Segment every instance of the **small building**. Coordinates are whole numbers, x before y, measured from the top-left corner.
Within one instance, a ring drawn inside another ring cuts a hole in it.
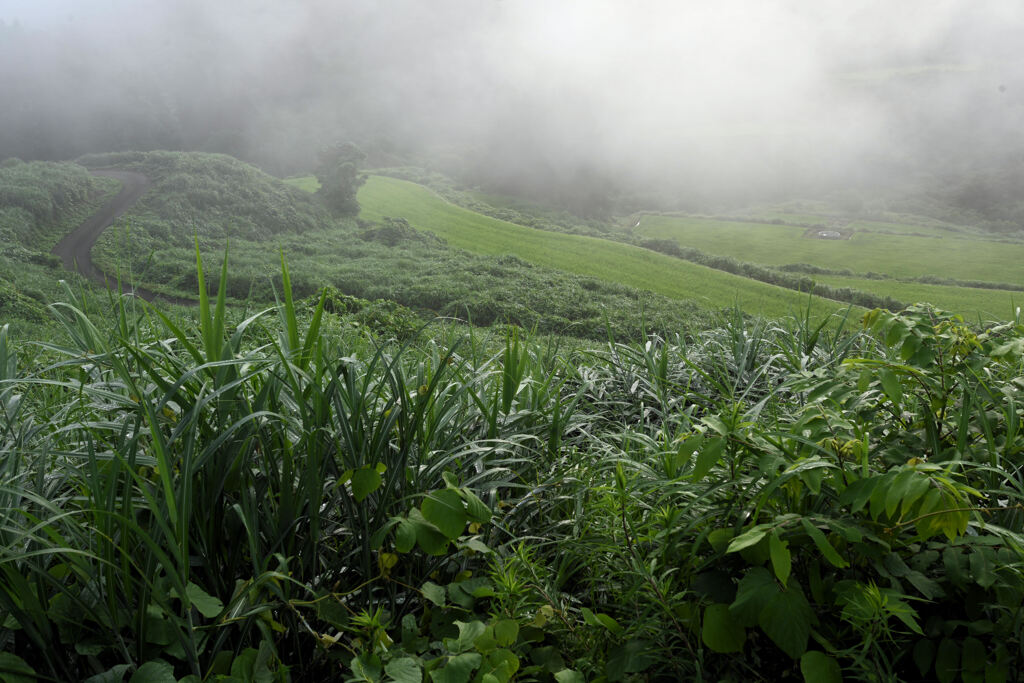
[[[842,236],[840,232],[833,230],[819,230],[816,235],[819,239],[841,239]]]

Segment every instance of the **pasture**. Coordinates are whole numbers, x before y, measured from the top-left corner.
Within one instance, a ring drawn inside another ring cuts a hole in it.
[[[827,268],[847,269],[860,273],[873,272],[899,277],[934,275],[962,280],[978,280],[1024,284],[1024,244],[962,237],[927,237],[861,232],[855,232],[851,239],[831,241],[805,238],[802,227],[667,216],[645,215],[636,231],[647,237],[675,240],[681,245],[712,253],[771,266],[798,263],[808,263]]]
[[[484,216],[446,202],[427,188],[410,182],[373,175],[359,191],[361,217],[368,220],[380,220],[387,216],[405,218],[412,226],[439,235],[452,246],[473,252],[494,255],[511,254],[534,264],[599,278],[654,292],[674,299],[694,301],[704,307],[716,309],[738,305],[747,312],[775,316],[791,313],[806,305],[807,297],[796,292],[750,280],[633,246],[596,238],[543,231]],[[826,315],[846,306],[816,297],[811,307],[815,315]]]
[[[963,316],[965,320],[1004,320],[1013,316],[1014,308],[1024,302],[1024,292],[910,282],[887,279],[879,280],[856,277],[827,275],[814,275],[815,280],[836,287],[849,287],[875,294],[889,296],[904,302],[930,302],[940,307]]]

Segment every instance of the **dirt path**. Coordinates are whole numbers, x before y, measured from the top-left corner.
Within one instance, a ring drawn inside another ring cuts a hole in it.
[[[108,287],[115,286],[109,277],[95,266],[91,258],[91,249],[104,230],[141,198],[152,183],[146,176],[134,172],[111,170],[92,170],[92,174],[116,179],[124,185],[121,191],[98,212],[77,227],[52,249],[52,253],[60,257],[66,269],[78,272],[89,279]],[[191,300],[162,295],[139,288],[130,290],[136,295],[148,301],[158,299],[175,303],[188,305],[196,303]]]
[[[150,185],[149,179],[143,175],[131,172],[108,170],[90,171],[94,175],[114,178],[123,184],[122,190],[106,205],[99,211],[72,231],[53,248],[52,253],[60,257],[66,269],[78,272],[90,279],[103,284],[106,279],[103,273],[96,268],[91,259],[91,249],[104,229],[140,199]]]

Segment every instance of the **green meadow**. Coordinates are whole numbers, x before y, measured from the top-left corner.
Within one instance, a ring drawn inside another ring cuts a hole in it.
[[[1003,320],[1012,317],[1014,309],[1024,301],[1024,292],[900,281],[888,279],[878,280],[847,276],[815,275],[814,280],[836,287],[849,287],[875,294],[890,296],[904,302],[916,302],[927,301],[962,316],[967,320],[976,320],[979,316],[984,320]]]
[[[120,271],[198,298],[196,306],[168,306],[96,289],[63,271],[41,248],[107,191],[79,168],[19,170],[69,181],[69,192],[9,182],[9,200],[37,219],[31,231],[10,213],[0,265],[23,273],[0,286],[0,680],[199,683],[325,681],[470,683],[697,681],[1024,681],[1024,504],[1022,423],[1024,340],[1022,320],[978,327],[926,305],[872,312],[834,325],[776,313],[808,301],[799,294],[620,242],[524,227],[452,205],[418,184],[374,176],[362,189],[362,217],[331,215],[314,198],[226,156],[148,152],[119,160],[148,172],[155,190],[100,242],[100,256]],[[934,299],[943,287],[851,277],[830,280]],[[47,277],[71,282],[56,297],[33,285]],[[1000,306],[1015,293],[976,290]],[[814,314],[840,307],[815,299]],[[729,311],[697,310],[694,299]],[[773,318],[745,316],[735,303]]]
[[[769,265],[808,263],[823,267],[885,274],[895,277],[911,277],[934,275],[955,279],[1024,284],[1024,244],[974,238],[970,239],[950,237],[939,238],[860,232],[855,232],[850,240],[820,240],[802,237],[807,229],[801,227],[666,216],[644,215],[637,231],[648,237],[676,240],[679,244],[711,253]]]
[[[745,311],[771,316],[784,315],[806,305],[806,296],[789,290],[753,281],[641,248],[602,239],[543,231],[488,217],[448,203],[426,188],[410,182],[379,176],[371,176],[359,192],[360,216],[367,220],[380,220],[386,217],[403,218],[416,228],[429,231],[446,240],[451,246],[478,253],[498,255],[510,254],[535,264],[608,280],[682,300],[692,300],[705,307],[724,308],[738,303]],[[812,305],[815,315],[826,315],[845,306],[827,300],[815,299]]]

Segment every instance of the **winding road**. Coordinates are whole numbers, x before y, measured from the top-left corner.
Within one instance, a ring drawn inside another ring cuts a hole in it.
[[[132,172],[109,170],[95,170],[90,172],[94,175],[114,178],[123,184],[122,190],[103,208],[68,234],[52,249],[52,253],[60,257],[66,269],[77,272],[101,284],[106,282],[105,276],[93,263],[91,257],[91,249],[105,228],[139,200],[151,184],[146,176]]]
[[[106,274],[96,267],[91,258],[91,249],[103,231],[142,197],[152,183],[146,176],[133,172],[105,169],[89,171],[94,175],[113,178],[121,182],[123,186],[120,192],[98,212],[77,227],[65,237],[52,249],[52,253],[60,257],[64,266],[68,270],[78,272],[89,279],[108,287],[114,285]],[[130,292],[148,301],[157,299],[180,304],[194,304],[194,301],[155,293],[135,286]]]

